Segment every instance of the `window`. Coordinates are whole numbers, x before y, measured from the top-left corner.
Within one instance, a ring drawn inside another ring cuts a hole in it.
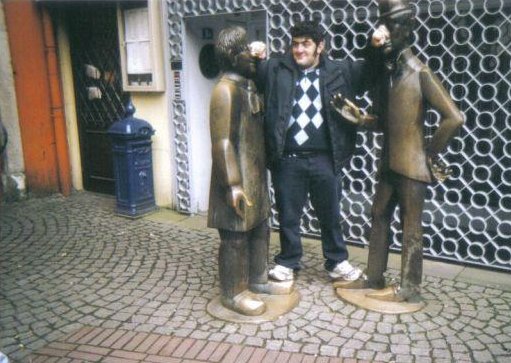
[[[119,3],[118,12],[118,24],[123,86],[124,91],[164,91],[164,87],[165,83],[162,60],[161,24],[160,19],[161,14],[159,1],[131,1]]]

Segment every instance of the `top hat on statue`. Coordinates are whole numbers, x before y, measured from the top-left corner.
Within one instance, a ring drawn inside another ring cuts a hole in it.
[[[379,14],[380,12],[379,19],[384,18],[393,15],[401,13],[411,13],[412,11],[409,0],[378,0],[379,8]]]

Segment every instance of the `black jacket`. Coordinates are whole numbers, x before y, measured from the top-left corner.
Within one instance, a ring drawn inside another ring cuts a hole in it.
[[[343,119],[331,106],[330,101],[335,94],[340,93],[352,100],[358,95],[365,91],[374,73],[375,66],[364,61],[351,61],[347,60],[335,61],[322,56],[319,64],[320,72],[320,84],[323,108],[323,116],[328,128],[336,175],[340,173],[342,168],[354,151],[356,139],[356,127]],[[256,82],[259,90],[264,92],[265,106],[265,140],[268,166],[271,170],[276,166],[283,153],[287,127],[291,114],[296,82],[299,76],[299,71],[290,53],[281,57],[259,62]]]

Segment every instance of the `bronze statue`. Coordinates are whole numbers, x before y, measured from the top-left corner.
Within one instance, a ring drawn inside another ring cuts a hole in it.
[[[261,104],[252,79],[255,75],[255,62],[250,53],[247,42],[246,31],[240,27],[232,27],[221,30],[216,43],[216,56],[223,75],[213,89],[210,106],[210,123],[213,160],[209,202],[208,227],[218,228],[221,242],[218,257],[221,292],[221,302],[226,308],[244,315],[254,316],[263,314],[266,309],[265,303],[255,294],[259,293],[274,294],[289,294],[293,289],[292,283],[284,284],[269,282],[267,269],[269,234],[268,218],[270,214],[270,205],[265,165],[264,142]]]
[[[383,54],[386,61],[386,72],[380,83],[380,88],[374,103],[377,118],[358,112],[356,106],[346,103],[341,95],[335,96],[333,102],[340,113],[351,113],[351,121],[383,132],[384,139],[378,174],[378,183],[372,209],[372,227],[370,235],[369,254],[365,278],[345,288],[361,288],[384,289],[367,295],[368,298],[386,301],[416,303],[421,301],[420,288],[422,277],[422,264],[423,234],[421,221],[424,201],[428,184],[434,181],[435,177],[444,178],[449,172],[439,160],[438,154],[444,149],[463,123],[463,117],[438,79],[427,66],[416,57],[410,48],[415,20],[408,0],[379,0],[380,23],[388,29],[388,38],[383,48]],[[401,281],[399,285],[385,287],[385,280],[383,274],[387,266],[391,220],[395,207],[399,205],[402,231]],[[428,144],[423,133],[426,106],[431,107],[441,114],[441,122]]]

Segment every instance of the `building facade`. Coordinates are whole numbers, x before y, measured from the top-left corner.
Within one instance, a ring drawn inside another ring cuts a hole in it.
[[[5,15],[5,28],[0,22],[0,42],[10,42],[11,54],[27,50],[16,48],[12,35],[21,25],[13,20],[13,10],[25,3],[24,11],[33,14],[44,30],[44,15],[49,17],[53,30],[62,98],[63,128],[48,128],[55,139],[45,138],[46,156],[53,166],[53,191],[62,191],[63,165],[69,165],[69,183],[73,189],[112,193],[111,159],[106,129],[123,115],[124,104],[129,95],[137,110],[135,116],[149,121],[155,130],[153,138],[154,184],[157,205],[188,213],[205,213],[207,206],[211,163],[209,128],[209,96],[218,74],[211,47],[219,29],[234,23],[246,27],[251,40],[265,40],[271,55],[284,53],[290,40],[289,28],[298,20],[313,19],[318,20],[327,34],[326,46],[329,57],[354,59],[377,22],[377,0],[285,0],[160,0],[120,2],[112,1],[38,1],[22,2],[3,0],[3,8],[11,7]],[[511,270],[511,100],[511,2],[504,0],[413,0],[417,20],[414,51],[435,71],[465,116],[466,125],[442,157],[454,169],[453,177],[444,183],[430,186],[424,213],[424,251],[429,257],[503,270]],[[381,135],[360,131],[357,137],[357,151],[343,175],[344,191],[341,215],[346,241],[366,246],[370,225],[370,208],[374,194],[376,165],[381,144]],[[11,135],[3,172],[12,180],[25,180],[28,190],[44,190],[43,183],[32,177],[34,168],[47,168],[43,162],[30,163],[30,144],[41,135],[24,135],[38,123],[24,121],[31,99],[42,95],[21,94],[16,84],[18,76],[2,56],[0,86],[10,95],[1,104],[2,119]],[[313,209],[309,204],[304,211],[302,230],[304,235],[318,236],[319,228]],[[426,128],[430,134],[440,116],[432,110],[427,113]],[[400,250],[400,229],[397,222],[392,226],[394,250]],[[51,119],[41,122],[41,130],[55,124]],[[357,102],[370,108],[370,98],[364,97]],[[51,98],[46,112],[50,118],[53,108]],[[48,80],[48,64],[40,65]],[[68,144],[62,152],[62,132]],[[274,210],[272,224],[279,227]],[[44,51],[39,56],[49,61]],[[61,156],[66,151],[68,162]],[[37,42],[50,43],[43,38]],[[45,89],[52,90],[50,82]]]
[[[511,269],[511,156],[511,92],[510,81],[511,3],[507,1],[460,0],[438,1],[413,1],[417,19],[415,52],[438,75],[465,116],[466,123],[459,135],[442,157],[454,170],[453,177],[445,183],[432,185],[429,189],[423,220],[425,229],[424,252],[431,257],[507,270]],[[218,22],[250,24],[250,17],[262,12],[267,24],[260,27],[259,33],[263,32],[271,54],[284,53],[290,40],[289,29],[296,20],[317,19],[327,33],[326,45],[329,55],[334,58],[354,58],[357,50],[364,46],[377,21],[377,1],[303,1],[243,0],[234,1],[204,0],[200,1],[167,1],[168,40],[170,47],[172,92],[171,96],[172,120],[175,132],[177,209],[195,213],[197,206],[202,207],[207,183],[207,168],[198,170],[198,165],[209,165],[207,143],[207,114],[198,110],[205,110],[208,101],[206,80],[200,79],[196,60],[207,34],[215,33]],[[357,142],[358,150],[343,176],[344,190],[341,218],[346,239],[357,244],[367,244],[370,225],[370,208],[374,192],[377,155],[381,147],[381,135],[359,132]],[[302,232],[307,235],[318,236],[319,228],[312,206],[307,206],[302,223]],[[440,116],[431,109],[425,122],[430,135]],[[397,222],[393,226],[393,249],[400,249],[399,226]],[[371,100],[364,98],[358,102],[368,106]],[[274,212],[272,223],[278,227]]]

